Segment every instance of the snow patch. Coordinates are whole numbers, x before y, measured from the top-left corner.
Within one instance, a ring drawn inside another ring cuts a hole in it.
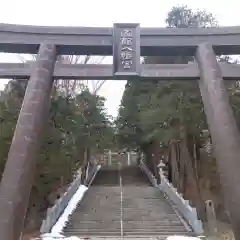
[[[63,213],[53,227],[52,226],[51,232],[49,236],[56,237],[52,239],[59,239],[63,238],[62,239],[74,240],[78,240],[80,238],[64,238],[64,236],[60,234],[68,221],[70,216],[76,208],[78,204],[82,199],[85,193],[88,189],[89,188],[84,185],[80,185],[78,189],[69,202],[65,209]],[[45,234],[40,237],[45,236],[44,240],[51,240],[51,239],[51,238],[45,238],[47,237]]]
[[[49,233],[41,235],[40,239],[43,240],[80,240],[82,239],[74,236],[68,237],[66,237],[62,236],[64,235],[58,234]]]
[[[165,239],[168,240],[201,240],[201,238],[199,237],[193,237],[187,236],[183,236],[173,235],[175,236],[170,236]]]

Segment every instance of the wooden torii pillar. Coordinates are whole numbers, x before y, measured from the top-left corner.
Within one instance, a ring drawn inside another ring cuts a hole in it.
[[[53,80],[53,72],[56,59],[56,49],[55,45],[49,44],[44,44],[40,46],[35,67],[28,83],[24,99],[14,134],[8,156],[0,187],[0,239],[7,240],[19,240],[23,228],[31,190],[33,182],[37,157],[40,145],[40,137],[42,132],[49,108],[50,97]]]
[[[240,136],[238,127],[234,117],[234,114],[229,102],[229,96],[223,80],[221,71],[211,44],[203,43],[197,48],[196,57],[200,71],[200,76],[199,85],[209,128],[214,146],[217,163],[220,176],[221,184],[223,188],[226,207],[229,212],[235,237],[236,239],[240,239],[240,206],[239,208],[240,200],[240,191],[239,187],[240,181],[240,175],[235,172],[240,170]]]

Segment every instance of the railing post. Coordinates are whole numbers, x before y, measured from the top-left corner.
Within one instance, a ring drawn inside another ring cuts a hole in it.
[[[85,174],[85,178],[84,183],[86,186],[88,183],[89,172],[90,166],[89,168],[89,163],[88,161],[87,166]]]
[[[112,153],[110,149],[108,153],[109,159],[108,165],[112,165]]]
[[[240,239],[240,209],[239,205],[240,201],[240,194],[237,186],[240,181],[240,176],[237,172],[240,167],[240,163],[239,159],[240,153],[240,138],[239,131],[229,100],[229,96],[223,80],[221,70],[217,61],[215,54],[211,45],[204,43],[197,48],[196,59],[198,63],[200,71],[200,76],[199,85],[207,120],[211,135],[214,147],[218,168],[220,175],[221,184],[223,188],[226,205],[229,211],[233,229],[236,239]]]
[[[159,184],[161,184],[161,180],[163,176],[164,178],[164,173],[163,169],[165,166],[165,165],[162,160],[161,160],[158,166],[159,170],[159,182],[160,180]]]
[[[0,187],[0,229],[1,239],[8,240],[19,240],[23,227],[29,200],[30,193],[34,177],[36,162],[40,144],[40,137],[44,127],[44,123],[47,119],[47,115],[49,108],[50,97],[53,80],[52,76],[56,59],[56,49],[55,45],[49,44],[43,44],[40,47],[36,62],[35,68],[29,80],[24,99],[14,134],[11,146],[9,151],[8,158],[3,175]]]
[[[211,200],[207,200],[206,202],[205,200],[206,209],[207,223],[209,232],[214,236],[218,232],[216,216],[214,205],[213,201]]]
[[[131,161],[130,154],[131,153],[127,152],[127,159],[128,167],[131,163]]]

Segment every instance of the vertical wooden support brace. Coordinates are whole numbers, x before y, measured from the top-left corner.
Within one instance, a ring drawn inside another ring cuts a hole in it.
[[[26,91],[24,99],[14,134],[11,146],[9,151],[8,158],[3,175],[0,187],[0,238],[6,240],[18,240],[23,229],[27,209],[32,185],[33,184],[36,162],[40,144],[40,137],[42,132],[49,108],[50,98],[53,80],[52,76],[56,59],[56,49],[55,45],[49,44],[44,44],[40,46],[35,68],[30,78]]]
[[[240,239],[240,193],[239,188],[240,178],[240,174],[236,174],[237,169],[240,169],[240,137],[238,128],[234,116],[233,111],[230,105],[228,93],[223,80],[221,71],[216,59],[216,57],[211,45],[207,44],[202,44],[197,48],[196,59],[199,65],[200,73],[200,78],[199,85],[209,128],[211,135],[214,147],[218,168],[220,175],[221,184],[223,188],[226,206],[229,211],[233,229],[235,234],[235,239]]]

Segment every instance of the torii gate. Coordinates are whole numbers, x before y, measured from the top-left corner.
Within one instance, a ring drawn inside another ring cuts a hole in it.
[[[0,64],[0,78],[30,78],[10,149],[0,188],[0,229],[1,239],[8,240],[18,240],[22,230],[26,213],[35,170],[36,160],[39,148],[39,139],[47,116],[53,79],[133,79],[137,81],[146,79],[167,80],[198,80],[210,131],[216,151],[217,161],[225,196],[227,209],[230,205],[229,211],[232,221],[236,239],[240,239],[238,228],[240,224],[240,194],[236,188],[240,181],[240,174],[232,176],[231,168],[240,169],[240,136],[229,101],[228,94],[223,79],[239,80],[240,76],[240,69],[239,65],[218,64],[215,54],[240,54],[240,27],[210,28],[202,29],[140,28],[139,24],[115,24],[113,28],[87,28],[65,27],[41,27],[0,24],[0,51],[12,53],[38,53],[37,60],[33,64]],[[57,54],[98,55],[113,55],[114,65],[77,65],[55,64]],[[147,65],[140,65],[140,56],[158,56],[156,55],[195,56],[197,64]]]

